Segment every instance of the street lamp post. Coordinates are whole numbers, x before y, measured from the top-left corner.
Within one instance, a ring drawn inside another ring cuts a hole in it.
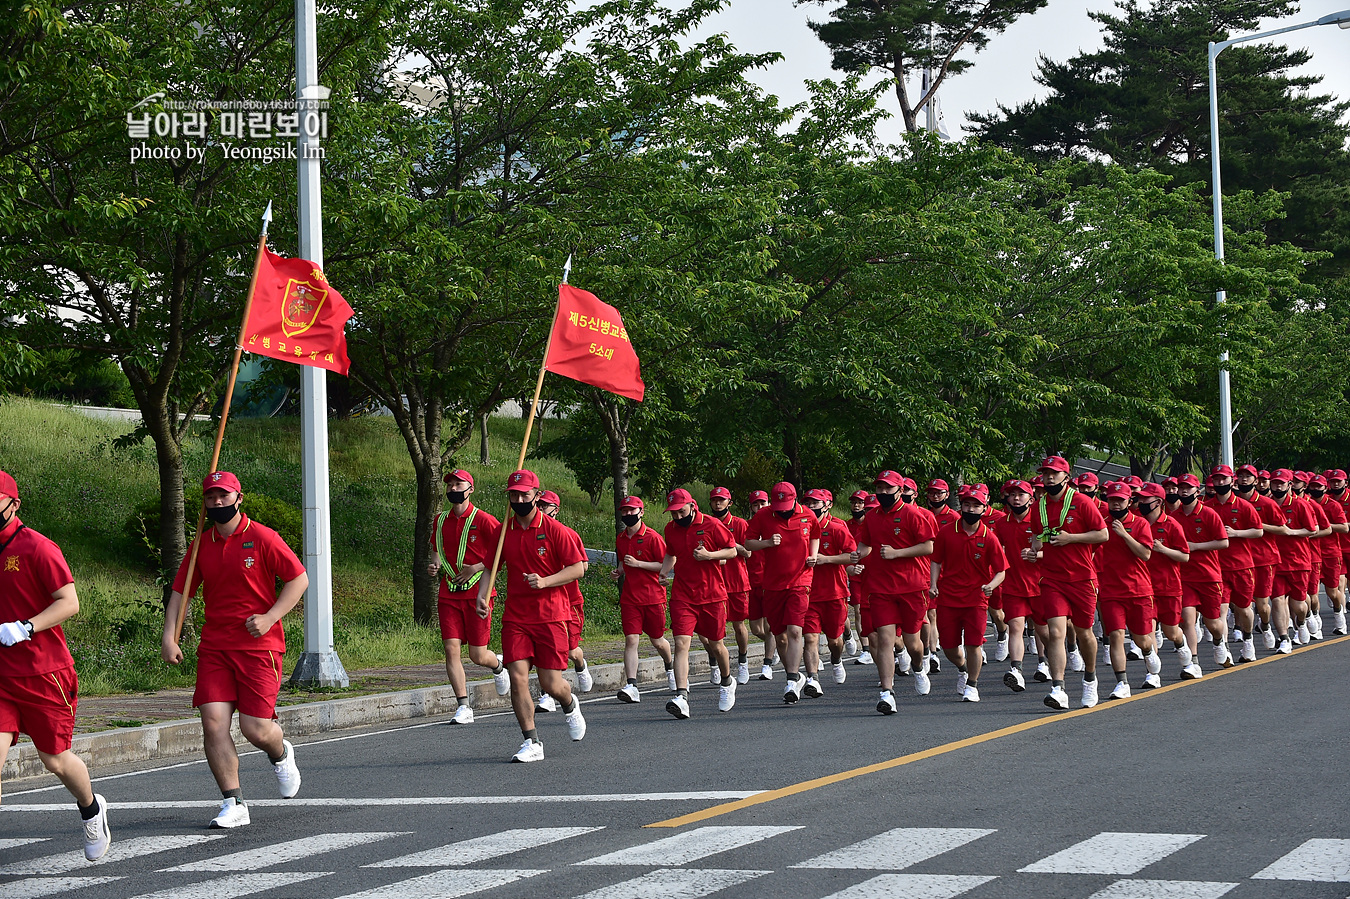
[[[1317,26],[1335,24],[1344,29],[1350,27],[1350,10],[1343,10],[1312,21],[1208,44],[1208,60],[1213,208],[1214,242],[1216,259],[1222,264],[1224,260],[1222,205],[1218,128],[1216,59],[1222,51],[1235,44]],[[1229,354],[1226,349],[1222,354],[1219,382],[1221,454],[1223,464],[1234,466],[1230,373],[1228,369]],[[1216,293],[1216,302],[1223,303],[1227,293],[1220,288]]]

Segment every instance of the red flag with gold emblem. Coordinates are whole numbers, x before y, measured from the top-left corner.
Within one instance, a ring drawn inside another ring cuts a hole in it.
[[[346,376],[350,366],[343,328],[354,312],[344,298],[327,281],[319,267],[305,259],[280,257],[266,249],[259,261],[254,296],[244,332],[243,347],[245,351],[299,364],[320,367]]]
[[[545,361],[546,370],[641,402],[645,392],[638,359],[618,311],[590,293],[563,283],[560,288],[558,309]]]

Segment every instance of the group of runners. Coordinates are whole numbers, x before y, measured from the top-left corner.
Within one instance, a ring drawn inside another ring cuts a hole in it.
[[[1032,680],[1051,684],[1044,705],[1067,711],[1066,671],[1081,672],[1081,706],[1098,704],[1097,639],[1105,639],[1115,683],[1108,698],[1129,697],[1128,660],[1145,662],[1144,690],[1161,686],[1161,648],[1170,641],[1184,679],[1202,677],[1199,643],[1209,638],[1217,667],[1256,660],[1258,645],[1277,654],[1321,637],[1319,587],[1331,601],[1335,633],[1346,633],[1345,574],[1350,567],[1350,492],[1342,469],[1316,473],[1217,466],[1203,485],[1192,473],[1155,483],[1132,477],[1103,484],[1091,472],[1074,479],[1064,457],[1045,458],[1033,480],[1003,483],[997,505],[984,484],[960,486],[953,509],[946,480],[932,480],[921,504],[917,482],[887,469],[849,498],[849,517],[835,516],[831,491],[782,484],[747,495],[749,519],[734,515],[730,490],[713,488],[706,512],[683,487],[666,494],[662,531],[648,525],[642,498],[625,497],[615,546],[625,647],[620,701],[637,704],[640,638],[647,637],[665,665],[671,716],[690,718],[690,654],[695,636],[707,653],[721,713],[735,708],[737,686],[749,683],[751,637],[765,643],[759,679],[772,681],[782,666],[785,704],[822,696],[826,655],[834,684],[846,682],[845,659],[877,667],[880,714],[896,713],[895,677],[910,677],[917,694],[928,695],[944,658],[955,667],[959,698],[978,703],[990,624],[996,635],[993,664],[1008,663],[1001,680],[1014,693],[1026,690],[1025,661],[1035,651]],[[558,520],[559,499],[528,469],[509,475],[507,525],[473,504],[474,477],[458,469],[445,476],[446,504],[432,536],[448,679],[459,701],[452,723],[474,722],[462,653],[491,672],[497,694],[509,696],[524,739],[512,762],[544,759],[534,714],[562,710],[572,740],[584,739],[587,725],[566,671],[571,666],[580,693],[594,687],[581,645],[585,606],[578,582],[590,564],[579,534]],[[223,797],[211,827],[232,828],[249,824],[230,727],[237,711],[243,737],[268,755],[282,797],[294,797],[302,784],[294,750],[275,719],[285,647],[281,618],[300,600],[309,582],[299,559],[275,531],[247,517],[237,476],[216,471],[202,482],[209,527],[197,540],[192,583],[185,557],[167,604],[161,654],[167,664],[182,663],[176,624],[181,605],[202,586],[205,621],[199,637],[194,705],[201,713],[206,759]],[[105,799],[94,793],[86,764],[71,751],[78,686],[61,624],[79,610],[73,576],[58,546],[19,521],[20,491],[10,474],[0,474],[0,760],[21,732],[30,736],[43,763],[71,791],[81,815],[86,858],[102,858],[111,840]],[[499,655],[489,649],[495,588],[488,572],[499,550],[506,586]],[[735,637],[735,665],[726,642],[728,621]],[[529,688],[532,667],[538,677],[538,697]]]

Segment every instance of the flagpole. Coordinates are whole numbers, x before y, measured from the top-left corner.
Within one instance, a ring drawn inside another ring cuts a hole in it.
[[[269,226],[272,216],[272,204],[270,200],[262,218],[262,227],[238,336],[228,377],[221,416],[217,431],[208,475],[217,471],[227,421],[242,354],[247,327],[255,292],[259,269],[265,253]],[[205,498],[203,494],[196,531],[190,546],[188,564],[184,586],[183,600],[178,611],[175,632],[175,643],[179,642],[193,591],[192,582],[205,520]]]
[[[518,459],[517,470],[522,469],[527,453],[532,427],[539,401],[547,365],[548,354],[554,334],[560,305],[560,294],[552,317],[534,393]],[[503,550],[506,532],[512,511],[508,508],[499,533],[499,538],[488,580],[485,595],[490,598],[494,588]],[[568,284],[572,258],[569,253],[564,269],[562,284]]]

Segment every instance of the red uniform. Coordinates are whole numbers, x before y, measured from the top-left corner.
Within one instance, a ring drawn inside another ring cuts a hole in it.
[[[928,509],[934,516],[939,531],[944,526],[952,524],[960,521],[960,515],[951,507],[945,503],[933,508]]]
[[[1226,550],[1219,551],[1223,588],[1223,601],[1237,608],[1250,608],[1255,598],[1255,563],[1253,551],[1257,539],[1232,537]],[[1228,530],[1247,530],[1261,527],[1261,517],[1253,505],[1231,491],[1226,501],[1217,497],[1205,503],[1219,515]]]
[[[984,642],[988,601],[982,589],[996,574],[1008,570],[1009,563],[1003,548],[993,530],[983,521],[978,523],[973,533],[968,533],[958,517],[958,521],[940,527],[934,539],[934,550],[929,563],[939,565],[937,607],[937,621],[940,644],[948,646],[981,646]]]
[[[496,595],[495,588],[489,599],[489,614],[486,619],[478,617],[476,609],[478,577],[462,587],[453,585],[450,578],[466,565],[481,564],[487,567],[491,565],[500,531],[500,522],[489,513],[470,505],[463,516],[449,508],[439,516],[439,526],[431,541],[438,551],[438,560],[442,566],[438,597],[438,615],[442,640],[458,640],[471,646],[487,646],[490,641],[492,600]]]
[[[1197,607],[1204,619],[1214,620],[1220,617],[1223,600],[1223,576],[1220,550],[1190,550],[1190,561],[1181,568],[1183,607]],[[1189,544],[1195,544],[1227,539],[1227,532],[1222,518],[1202,502],[1197,503],[1190,514],[1180,510],[1173,515],[1181,525]]]
[[[771,631],[776,634],[782,633],[788,625],[804,626],[814,572],[806,564],[812,541],[821,539],[821,525],[813,512],[796,503],[785,518],[767,508],[761,510],[751,519],[746,534],[748,540],[770,539],[775,535],[782,537],[779,545],[758,550],[765,554],[763,612]]]
[[[77,682],[72,659],[60,625],[33,634],[31,639],[0,649],[0,732],[9,732],[15,741],[19,733],[29,734],[38,750],[55,756],[71,748],[77,699]],[[24,525],[15,515],[0,534],[0,619],[6,622],[31,620],[53,603],[52,594],[73,582],[72,574],[58,546],[48,538]]]
[[[1127,630],[1135,636],[1153,632],[1153,587],[1148,561],[1136,555],[1112,523],[1108,527],[1109,541],[1100,545],[1098,577],[1100,590],[1099,601],[1103,631],[1107,635],[1118,630]],[[1131,538],[1146,548],[1152,548],[1154,531],[1148,520],[1130,510],[1119,522]]]
[[[1039,610],[1036,620],[1040,622],[1056,617],[1068,617],[1077,628],[1090,628],[1094,622],[1096,609],[1096,577],[1092,544],[1070,544],[1058,547],[1043,542],[1040,566],[1041,578],[1040,593],[1035,605]],[[1104,529],[1106,525],[1096,501],[1066,487],[1068,498],[1055,501],[1047,495],[1041,502],[1032,504],[1031,513],[1034,534],[1044,534],[1048,528],[1071,534],[1082,534]]]
[[[1339,534],[1342,556],[1341,573],[1350,572],[1350,532]],[[1326,494],[1340,505],[1348,523],[1350,520],[1350,489],[1346,489],[1338,500],[1330,493]]]
[[[666,590],[660,582],[659,571],[622,567],[623,578],[619,602],[623,631],[626,636],[644,633],[654,640],[664,635],[666,620]],[[662,562],[667,552],[665,541],[659,533],[641,522],[637,534],[630,536],[625,528],[616,535],[616,555],[620,564],[628,554],[643,562]]]
[[[1307,594],[1316,594],[1321,575],[1323,553],[1322,547],[1329,537],[1309,537],[1310,559],[1311,567],[1305,589]],[[1330,522],[1324,509],[1314,500],[1305,496],[1301,497],[1309,506],[1317,521],[1317,527],[1319,531],[1330,530]]]
[[[894,625],[903,633],[914,634],[919,632],[927,617],[928,582],[931,564],[926,556],[886,560],[881,557],[881,546],[899,550],[935,540],[936,534],[936,521],[930,512],[910,504],[895,505],[888,511],[878,508],[866,514],[858,539],[859,544],[872,548],[865,560],[867,602],[873,628]]]
[[[1180,625],[1182,616],[1182,586],[1180,572],[1183,564],[1169,557],[1155,549],[1148,563],[1156,617],[1164,626],[1175,627]],[[1164,547],[1181,552],[1189,552],[1189,543],[1182,525],[1164,509],[1152,524],[1154,538],[1161,540]]]
[[[1252,548],[1255,578],[1254,595],[1260,598],[1270,598],[1273,594],[1275,572],[1280,560],[1280,552],[1277,535],[1267,534],[1262,538],[1253,542]],[[1255,493],[1252,502],[1263,524],[1285,525],[1286,519],[1280,504],[1270,497]]]
[[[1276,539],[1280,552],[1280,560],[1277,566],[1273,596],[1286,596],[1293,600],[1303,601],[1308,577],[1312,568],[1310,538],[1278,535]],[[1317,528],[1317,518],[1310,503],[1297,496],[1290,490],[1279,504],[1289,528],[1312,530]]]
[[[1029,511],[1020,521],[1010,513],[991,525],[1006,555],[1009,565],[1005,579],[999,590],[1005,620],[1030,617],[1035,620],[1032,600],[1040,595],[1039,563],[1027,561],[1022,557],[1022,551],[1030,548],[1032,531],[1032,516]]]
[[[847,563],[819,564],[815,567],[803,632],[810,634],[822,633],[832,641],[842,636],[848,615],[849,580],[845,569]],[[836,555],[851,554],[857,547],[848,525],[826,512],[821,519],[820,555]]]
[[[502,628],[502,646],[505,664],[531,659],[537,668],[563,671],[568,665],[571,623],[573,618],[570,594],[565,585],[536,590],[529,586],[526,575],[532,573],[545,578],[588,558],[576,532],[536,509],[528,525],[522,526],[514,515],[507,524],[501,564],[507,569],[506,599]]]
[[[750,618],[750,585],[747,560],[738,554],[735,558],[725,561],[722,569],[728,597],[728,621],[744,621]],[[744,545],[749,524],[747,520],[729,513],[723,522],[731,532],[736,543],[742,546]]]
[[[763,617],[763,597],[764,569],[768,553],[752,551],[746,562],[747,577],[750,585],[749,610],[749,620],[757,620]]]
[[[666,525],[664,532],[668,555],[675,557],[674,578],[670,607],[672,632],[679,637],[697,634],[706,640],[724,640],[727,610],[725,582],[720,561],[698,561],[691,554],[699,547],[712,552],[734,547],[735,541],[730,531],[718,520],[695,509],[692,523],[687,527],[671,522]]]
[[[1344,534],[1333,531],[1331,535],[1319,540],[1322,556],[1321,583],[1329,591],[1338,588],[1340,576],[1343,572],[1341,547]],[[1342,505],[1329,495],[1325,495],[1321,500],[1316,501],[1329,523],[1333,527],[1347,523],[1346,515]]]
[[[579,649],[584,628],[585,615],[584,610],[584,597],[580,587],[580,579],[562,585],[567,594],[572,617],[569,622],[569,652]],[[575,530],[563,525],[575,535],[578,543],[582,543],[580,536]]]

